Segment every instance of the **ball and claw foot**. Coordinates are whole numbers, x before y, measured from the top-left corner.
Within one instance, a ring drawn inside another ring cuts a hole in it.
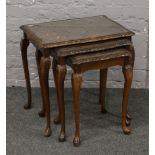
[[[105,109],[101,109],[101,113],[106,114],[107,112],[107,110]]]
[[[24,105],[24,109],[30,109],[31,108],[31,104],[29,103],[28,103]]]
[[[79,145],[80,147],[80,138],[79,137],[75,137],[73,141],[74,146],[78,147]]]
[[[38,115],[41,117],[45,117],[45,111],[44,110],[40,110],[42,111],[38,112]]]
[[[46,127],[44,134],[45,137],[49,137],[51,134],[51,128],[50,127]]]
[[[66,138],[65,133],[61,132],[58,139],[60,141],[58,142],[62,142],[66,141]]]
[[[54,124],[60,124],[60,117],[59,116],[54,119]]]
[[[123,129],[124,134],[128,135],[132,132],[131,131],[129,128],[125,127]]]

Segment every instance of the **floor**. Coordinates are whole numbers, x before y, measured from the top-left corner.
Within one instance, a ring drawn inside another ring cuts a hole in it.
[[[40,92],[39,88],[33,88],[32,91],[33,101],[33,105],[32,109],[28,110],[24,110],[23,107],[27,100],[26,95],[26,89],[19,87],[15,87],[11,88],[7,88],[7,155],[147,155],[149,147],[149,90],[139,89],[132,89],[129,101],[129,112],[132,117],[133,118],[131,122],[132,132],[130,135],[123,135],[121,128],[121,109],[122,89],[108,89],[107,92],[106,105],[108,112],[107,114],[103,114],[99,112],[100,106],[98,102],[99,90],[94,88],[95,89],[81,89],[81,143],[80,147],[74,147],[72,143],[74,132],[74,120],[72,108],[72,94],[71,89],[65,89],[66,117],[66,121],[67,141],[62,143],[58,142],[58,138],[60,126],[52,124],[52,136],[48,138],[44,138],[43,134],[45,126],[45,118],[38,118],[38,112],[41,106],[41,99]],[[52,118],[54,118],[57,114],[55,89],[50,87],[50,97],[52,109],[51,110]]]

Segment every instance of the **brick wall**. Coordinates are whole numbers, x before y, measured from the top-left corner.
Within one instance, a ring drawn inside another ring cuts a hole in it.
[[[106,15],[130,29],[136,33],[135,37],[133,39],[134,44],[136,53],[135,65],[134,70],[134,77],[132,87],[137,88],[148,88],[148,78],[149,74],[148,57],[148,0],[132,0],[128,1],[124,0],[116,0],[118,1],[110,0],[7,0],[7,42],[7,86],[25,86],[25,83],[22,65],[20,52],[19,43],[22,33],[19,29],[19,26],[23,24],[42,22],[52,20],[57,20],[77,17],[81,17],[99,15]],[[115,67],[110,69],[109,68],[108,79],[108,87],[123,87],[123,78],[120,67]],[[35,48],[31,45],[28,50],[30,73],[32,86],[39,86],[37,70],[36,69],[35,57],[34,56]],[[98,87],[99,73],[96,71],[84,73],[83,87]],[[67,77],[66,76],[65,86],[70,88],[71,82],[70,84],[71,70],[72,69],[68,68]],[[54,86],[53,77],[51,72],[50,75],[50,86]]]

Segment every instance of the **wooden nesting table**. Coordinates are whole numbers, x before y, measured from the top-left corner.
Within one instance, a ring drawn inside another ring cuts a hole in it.
[[[107,17],[100,15],[102,16],[87,17],[83,18],[71,19],[58,21],[54,21],[42,23],[24,25],[20,27],[23,31],[24,34],[21,40],[21,51],[23,63],[27,89],[28,95],[28,103],[24,106],[26,110],[31,107],[31,89],[29,73],[27,57],[27,48],[30,41],[36,48],[36,59],[38,68],[38,72],[40,81],[41,90],[43,105],[41,112],[38,113],[42,117],[46,115],[47,120],[47,124],[44,135],[49,137],[51,133],[50,110],[49,90],[48,81],[48,76],[51,63],[50,56],[54,57],[52,65],[54,78],[57,94],[57,98],[59,113],[55,123],[59,123],[61,120],[61,130],[59,138],[60,142],[65,140],[65,120],[64,97],[64,83],[66,72],[66,63],[73,66],[75,60],[83,60],[82,56],[86,61],[87,55],[98,53],[108,50],[115,49],[122,47],[126,49],[130,54],[130,66],[133,68],[135,54],[134,53],[134,49],[132,43],[132,37],[134,33],[128,30],[119,24],[113,21]],[[100,96],[101,110],[105,113],[104,101],[105,91],[105,85],[107,73],[107,69],[103,69],[105,70],[100,71],[100,81],[102,81],[100,85]],[[90,66],[94,69],[96,69],[91,63],[83,70],[87,70]],[[114,64],[112,60],[116,60],[113,57],[109,66],[111,66]],[[100,66],[100,62],[93,65]],[[79,71],[76,64],[76,67],[73,69]],[[105,83],[104,85],[102,90],[101,84]],[[72,57],[75,55],[76,59]],[[75,87],[72,89],[78,89]],[[72,92],[76,92],[75,90]]]

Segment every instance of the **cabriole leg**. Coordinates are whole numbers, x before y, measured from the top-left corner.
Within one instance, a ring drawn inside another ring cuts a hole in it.
[[[75,146],[79,146],[80,144],[80,92],[82,80],[82,78],[81,74],[73,73],[72,76],[72,84],[73,100],[73,104],[75,119],[75,134],[74,138],[73,143]]]
[[[57,82],[57,74],[56,70],[57,66],[57,60],[53,58],[52,65],[53,74],[54,78],[55,86],[57,98],[58,114],[58,116],[54,119],[54,123],[57,124],[61,123],[60,122],[60,106],[58,101],[59,101],[58,93]]]
[[[46,128],[44,133],[44,137],[45,136],[47,137],[51,135],[51,124],[50,111],[50,107],[49,92],[49,82],[48,84],[49,71],[51,63],[50,58],[49,56],[45,56],[43,55],[40,60],[40,78],[41,76],[40,80],[42,81],[43,102],[45,103],[43,103],[45,106],[46,117],[47,121]]]
[[[130,130],[127,126],[126,121],[127,114],[128,108],[128,99],[131,87],[132,80],[133,74],[133,72],[132,65],[125,65],[123,68],[123,72],[125,80],[124,87],[123,99],[122,106],[122,128],[124,133],[126,134],[130,134],[131,131]]]
[[[58,101],[58,105],[60,109],[59,110],[61,111],[59,111],[61,123],[61,129],[59,137],[59,141],[62,142],[66,140],[65,125],[65,111],[64,96],[64,82],[67,69],[66,71],[66,65],[60,65],[58,64],[56,69],[57,81],[57,87],[58,91],[57,89]]]
[[[42,55],[41,50],[40,52],[37,48],[36,50],[36,54],[35,52],[36,57],[36,61],[38,70],[39,79],[41,92],[42,98],[42,110],[38,113],[40,117],[45,117],[45,105],[43,104],[45,104],[44,100],[44,96],[43,93],[44,95],[43,90],[43,86],[41,78],[41,69],[40,62]]]
[[[21,40],[20,44],[22,59],[24,71],[25,78],[26,82],[26,86],[27,90],[28,100],[26,104],[24,106],[25,109],[30,109],[31,107],[32,102],[31,89],[30,78],[28,65],[27,54],[27,49],[29,44],[29,40],[27,38],[25,33],[24,36]]]

